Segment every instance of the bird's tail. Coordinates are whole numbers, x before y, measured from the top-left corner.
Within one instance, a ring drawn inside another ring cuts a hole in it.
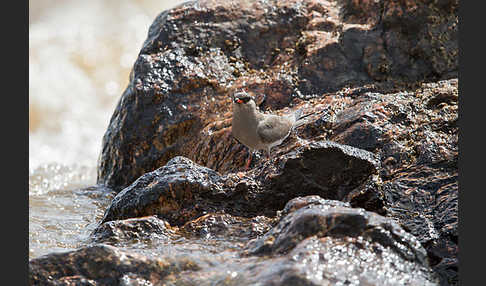
[[[295,119],[294,128],[296,128],[306,123],[308,122],[304,119],[307,118],[309,116],[314,114],[314,112],[303,115],[303,110],[302,108],[298,110],[293,114],[295,115]]]

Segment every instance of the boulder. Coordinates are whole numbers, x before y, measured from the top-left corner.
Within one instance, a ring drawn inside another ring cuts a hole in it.
[[[121,250],[115,247],[107,245],[100,244],[91,246],[83,247],[77,250],[61,253],[53,253],[29,260],[29,285],[135,285],[128,282],[135,282],[138,280],[143,285],[151,284],[156,285],[165,277],[169,275],[187,270],[197,270],[199,266],[189,259],[172,259],[170,258],[162,259],[150,257],[136,253]]]
[[[155,215],[167,220],[171,225],[181,226],[187,222],[209,213],[223,212],[242,217],[251,217],[259,215],[275,216],[276,212],[284,207],[288,201],[298,196],[317,195],[327,199],[338,199],[345,200],[348,194],[363,185],[372,174],[377,173],[378,159],[371,153],[363,150],[330,142],[315,142],[295,148],[289,153],[261,163],[241,178],[234,174],[223,176],[208,168],[198,165],[186,158],[178,156],[170,160],[165,166],[143,175],[132,184],[117,194],[105,213],[102,223],[114,220]]]
[[[235,259],[222,256],[212,267],[169,277],[167,281],[205,285],[215,283],[246,285],[261,281],[267,285],[333,285],[354,282],[366,285],[458,285],[458,0],[432,1],[352,1],[344,0],[236,1],[190,1],[162,13],[155,19],[132,70],[127,88],[122,95],[103,138],[97,183],[113,189],[118,193],[102,219],[107,235],[129,240],[138,239],[130,219],[143,220],[144,215],[166,221],[172,229],[192,241],[209,236],[208,241],[222,241],[246,235],[255,239],[247,256]],[[283,114],[299,108],[309,115],[305,124],[279,146],[273,148],[271,160],[256,155],[249,170],[242,170],[250,152],[231,136],[231,94],[241,89],[254,95],[261,111]],[[88,284],[97,281],[94,276],[72,276],[61,278]],[[158,223],[145,221],[156,233],[165,229]],[[299,228],[299,222],[310,226],[305,229]],[[285,220],[289,225],[274,225]],[[141,234],[151,236],[142,227]]]
[[[146,217],[134,218],[110,221],[103,223],[93,230],[90,238],[92,242],[99,243],[108,243],[111,245],[124,245],[126,242],[131,243],[149,243],[152,241],[169,241],[177,239],[179,236],[174,228],[169,225],[166,221],[159,219],[155,216],[148,216]]]
[[[152,172],[146,174],[137,179],[134,183],[116,195],[111,204],[105,212],[102,223],[114,220],[146,216],[157,215],[164,218],[172,225],[181,225],[187,221],[196,218],[205,212],[212,209],[216,211],[216,207],[209,204],[208,199],[218,200],[225,195],[224,190],[225,187],[224,182],[219,174],[208,168],[200,166],[183,157],[175,157],[164,166]]]
[[[309,107],[308,112],[317,112],[329,103],[325,95],[343,88],[355,88],[370,85],[378,91],[408,89],[424,80],[432,81],[445,78],[457,77],[458,65],[458,0],[442,1],[387,1],[361,2],[337,0],[317,1],[310,0],[264,1],[259,2],[210,0],[204,1],[190,1],[160,14],[151,25],[146,39],[131,72],[129,83],[116,108],[103,139],[97,182],[121,190],[142,175],[163,166],[178,154],[221,173],[240,170],[247,155],[247,151],[230,136],[230,96],[234,91],[243,89],[256,95],[261,109],[287,113],[289,108],[303,107],[311,97],[320,99]],[[360,136],[368,136],[368,149],[380,143],[372,141],[381,131],[370,127],[356,125],[347,135],[359,140]]]
[[[414,236],[406,232],[393,220],[364,210],[350,207],[349,203],[324,199],[316,196],[294,198],[280,211],[275,219],[256,217],[247,220],[225,214],[209,214],[187,223],[180,228],[173,228],[174,234],[152,242],[141,249],[127,244],[117,247],[101,244],[96,244],[73,251],[51,254],[31,260],[29,264],[30,285],[125,285],[278,285],[334,285],[345,284],[368,285],[439,285],[437,276],[430,268],[426,251]],[[160,222],[153,217],[106,222],[101,228],[106,229],[106,225],[128,227],[117,227],[117,232],[110,232],[111,236],[139,242],[141,237],[129,238],[137,225],[143,225],[140,235],[155,236],[145,231],[151,227],[160,228]],[[105,235],[105,243],[120,245],[120,240],[110,239]],[[181,240],[179,234],[187,238]],[[99,230],[98,234],[108,232]],[[173,242],[166,244],[167,239]],[[120,235],[125,232],[129,235]]]

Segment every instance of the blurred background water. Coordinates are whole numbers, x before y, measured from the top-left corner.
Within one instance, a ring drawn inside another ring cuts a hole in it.
[[[101,150],[101,141],[116,104],[127,84],[130,70],[147,35],[149,26],[159,13],[185,1],[151,0],[29,0],[29,259],[52,252],[71,250],[79,247],[100,219],[111,198],[108,194],[82,191],[81,189],[95,184],[97,159]]]

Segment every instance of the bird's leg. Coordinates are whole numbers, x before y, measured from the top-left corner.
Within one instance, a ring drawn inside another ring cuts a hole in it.
[[[267,156],[270,161],[271,157],[271,148],[269,148],[271,147],[267,148]]]
[[[250,166],[252,159],[253,153],[254,151],[250,149],[249,151],[249,155],[247,161],[245,165],[245,170],[248,170]]]

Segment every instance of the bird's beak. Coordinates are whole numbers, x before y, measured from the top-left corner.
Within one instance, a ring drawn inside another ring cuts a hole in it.
[[[240,104],[244,102],[240,99],[236,99],[235,102],[239,104]]]

